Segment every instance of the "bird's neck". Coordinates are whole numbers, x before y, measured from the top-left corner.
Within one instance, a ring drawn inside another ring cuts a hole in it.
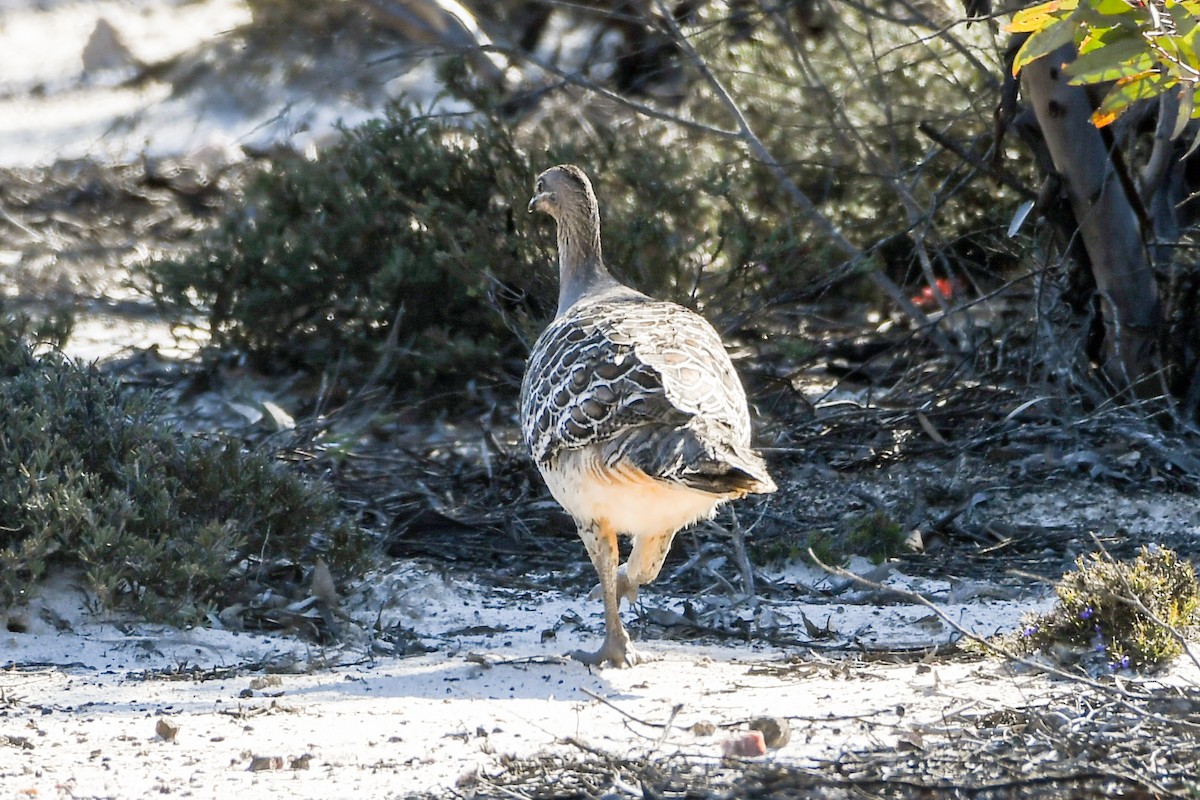
[[[599,214],[597,209],[591,209],[579,214],[564,215],[558,222],[558,245],[560,265],[560,287],[558,315],[561,315],[583,296],[618,284],[604,265],[601,251]]]

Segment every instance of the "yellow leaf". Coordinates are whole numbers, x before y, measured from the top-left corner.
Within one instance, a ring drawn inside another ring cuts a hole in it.
[[[1117,79],[1115,85],[1119,87],[1132,83],[1157,73],[1157,69],[1149,69],[1138,73],[1122,77]]]
[[[1052,20],[1056,19],[1061,11],[1070,11],[1076,9],[1079,0],[1048,0],[1048,1],[1014,13],[1012,20],[1005,29],[1011,33],[1034,32],[1044,27]]]

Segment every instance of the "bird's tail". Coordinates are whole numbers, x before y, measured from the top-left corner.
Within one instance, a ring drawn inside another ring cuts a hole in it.
[[[768,494],[777,491],[777,486],[768,471],[765,462],[759,453],[748,447],[738,447],[730,452],[724,460],[729,465],[731,473],[738,476],[736,480],[746,493]]]
[[[611,465],[626,459],[651,477],[676,482],[711,494],[740,496],[752,493],[770,493],[778,490],[761,456],[748,445],[741,444],[710,425],[697,425],[694,420],[686,426],[644,425],[627,430],[608,444],[606,459]]]

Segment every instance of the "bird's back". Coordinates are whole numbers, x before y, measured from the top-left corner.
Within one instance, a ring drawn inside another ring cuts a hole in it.
[[[531,355],[522,389],[521,408],[524,439],[539,466],[549,464],[562,453],[594,448],[606,467],[630,464],[654,479],[678,483],[716,494],[738,494],[775,489],[759,456],[750,449],[750,421],[744,392],[718,334],[703,317],[677,304],[653,299],[621,285],[607,292],[580,300],[555,319],[538,340]]]

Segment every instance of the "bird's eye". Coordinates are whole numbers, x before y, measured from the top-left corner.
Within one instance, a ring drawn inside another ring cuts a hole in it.
[[[534,190],[538,193],[544,192],[544,182],[539,179]]]

